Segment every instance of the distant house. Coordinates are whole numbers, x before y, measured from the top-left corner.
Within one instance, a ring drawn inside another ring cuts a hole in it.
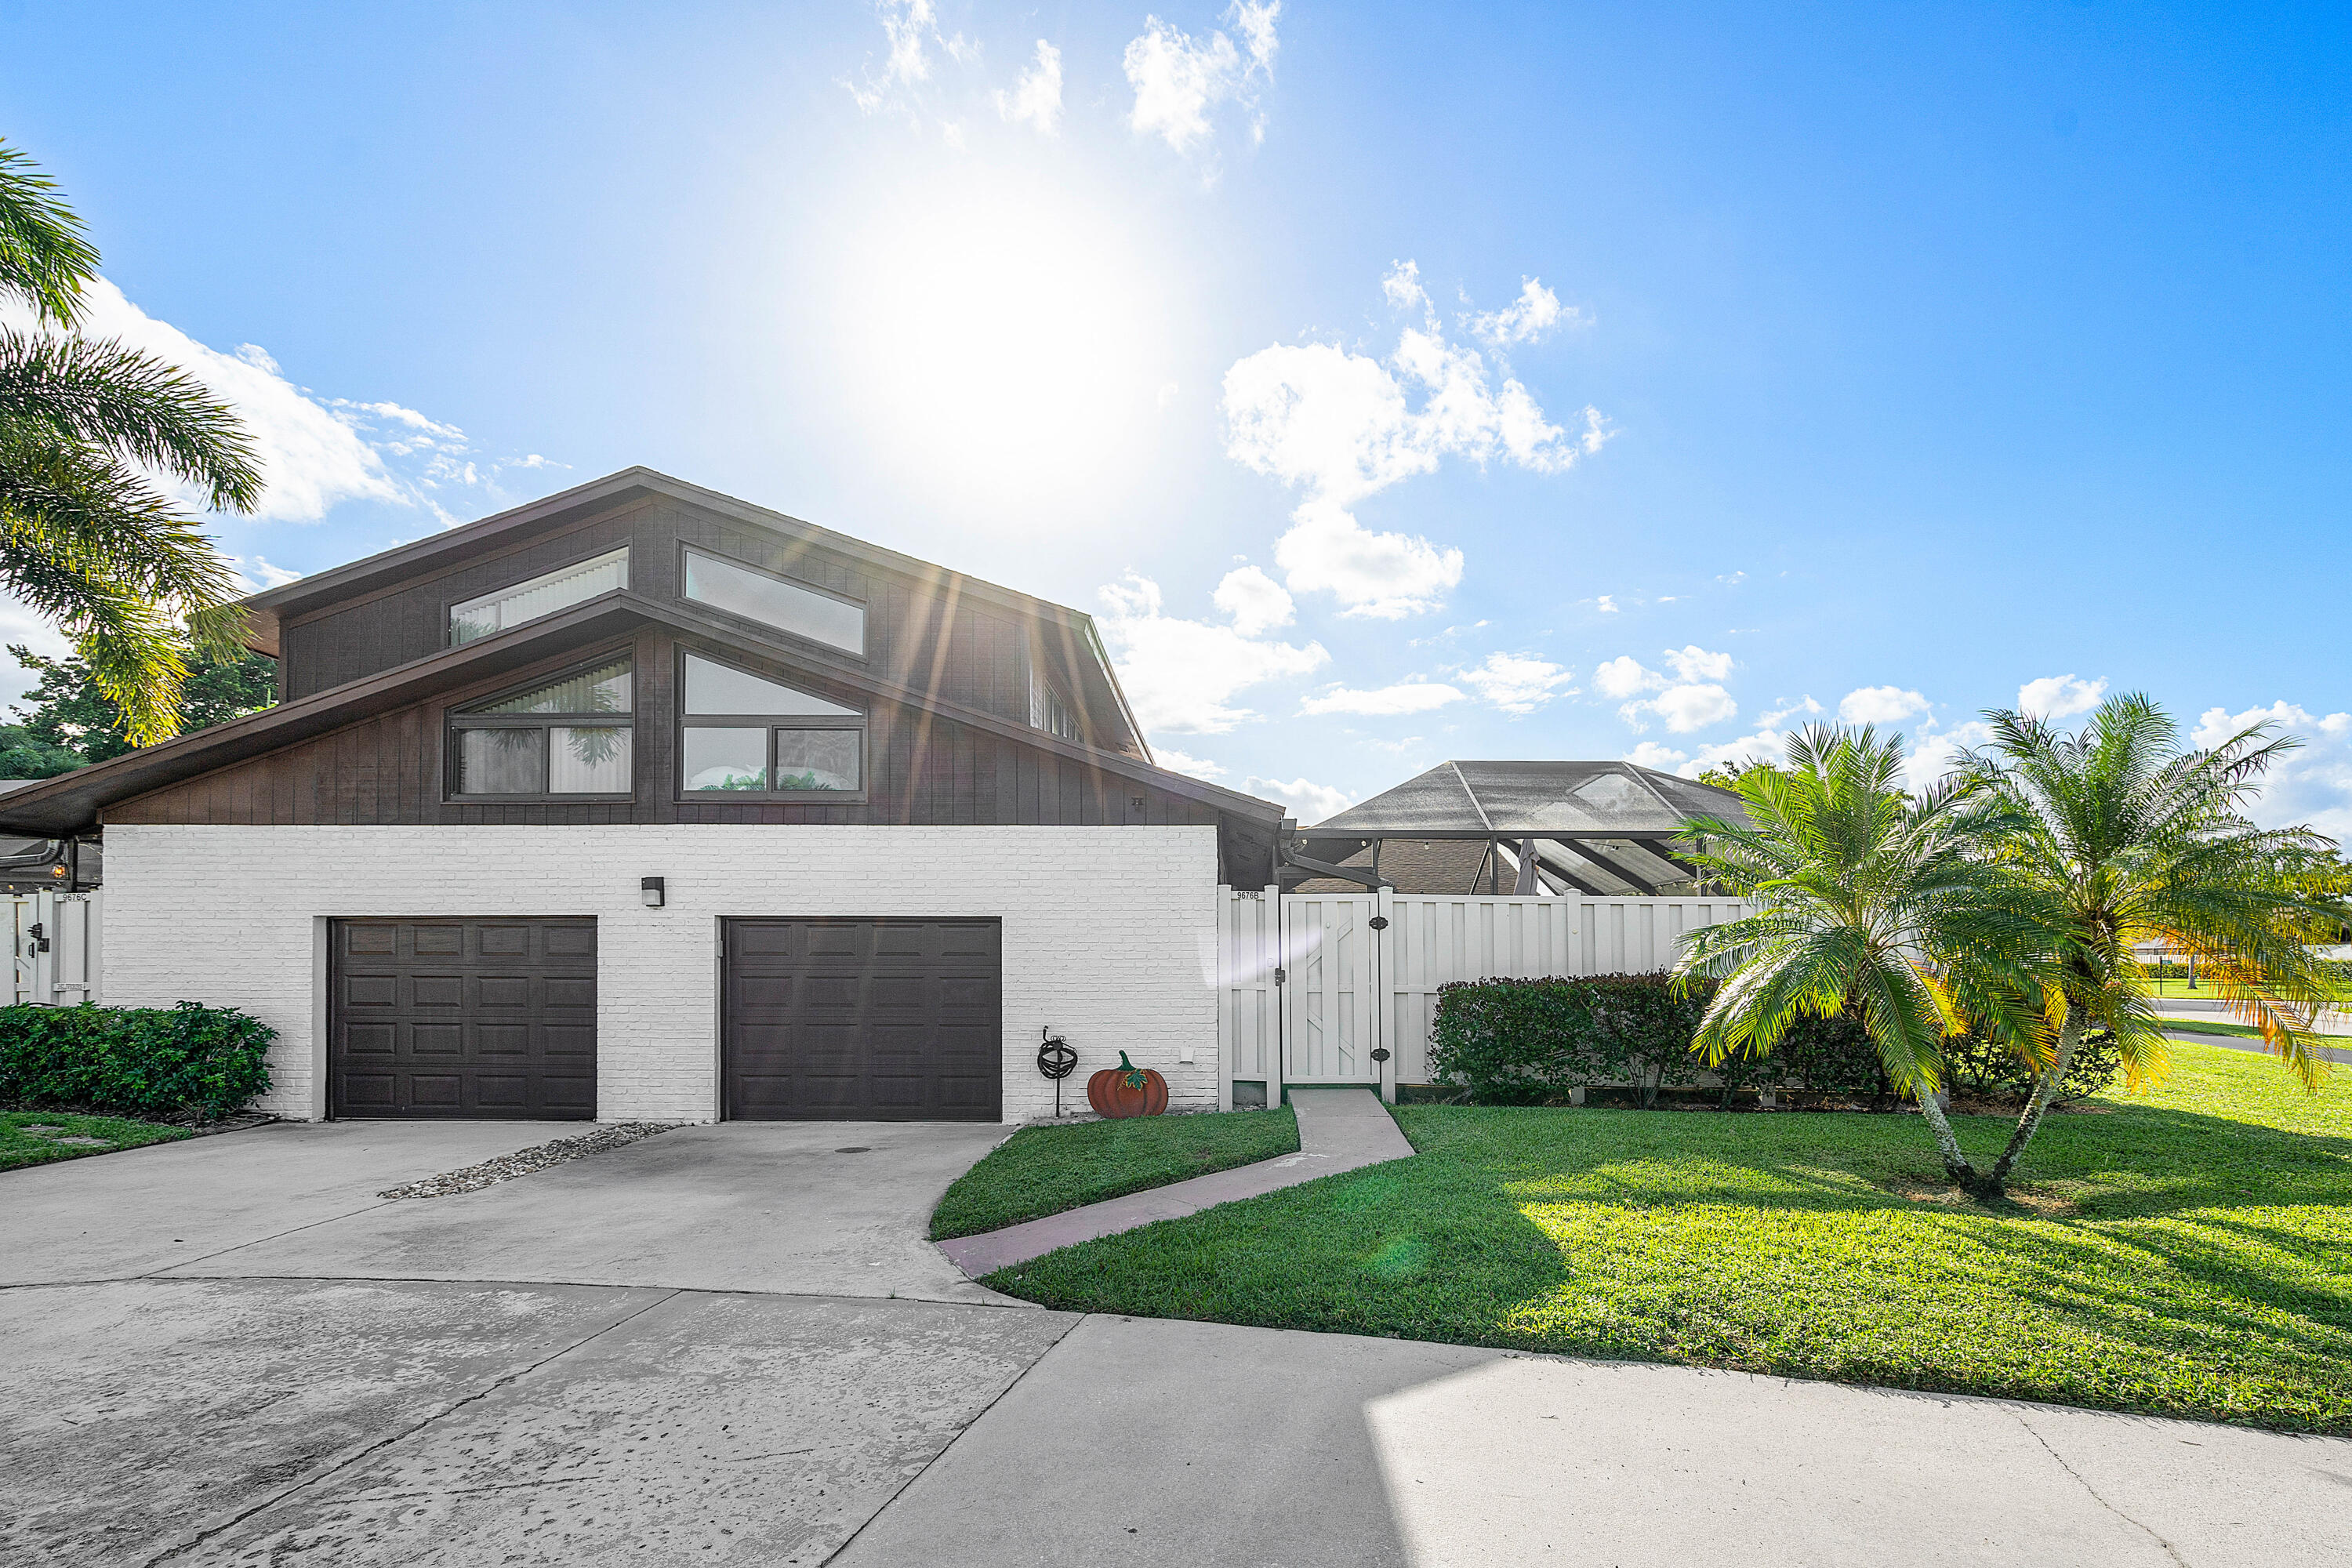
[[[1156,767],[1087,616],[637,468],[270,591],[250,599],[253,646],[280,660],[279,707],[17,790],[0,799],[0,832],[54,841],[100,833],[106,855],[105,981],[110,1004],[165,1005],[184,998],[246,1006],[280,1031],[267,1109],[291,1117],[1018,1119],[1053,1104],[1034,1053],[1047,1028],[1076,1046],[1084,1071],[1129,1056],[1165,1073],[1179,1102],[1217,1099],[1217,1006],[1202,966],[1214,943],[1216,885],[1271,882],[1282,807]]]
[[[1673,896],[1692,892],[1696,872],[1677,845],[1685,817],[1703,815],[1739,821],[1745,808],[1737,794],[1624,762],[1449,761],[1285,839],[1285,890],[1334,892],[1386,885],[1407,894]]]

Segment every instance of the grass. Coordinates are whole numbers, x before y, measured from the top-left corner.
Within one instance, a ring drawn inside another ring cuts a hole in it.
[[[951,1185],[933,1214],[932,1237],[936,1240],[977,1234],[1088,1204],[1296,1152],[1299,1146],[1295,1114],[1286,1107],[1276,1110],[1129,1119],[1021,1130]]]
[[[2024,1398],[2327,1433],[2352,1434],[2352,1076],[2341,1072],[2315,1098],[2265,1058],[2182,1044],[2164,1085],[2049,1119],[2027,1159],[2017,1201],[1981,1206],[1952,1196],[1916,1116],[1402,1107],[1396,1113],[1420,1155],[1056,1252],[990,1276],[992,1287],[1054,1307],[1428,1340]],[[1953,1119],[1972,1155],[1990,1157],[2009,1131],[2002,1119]]]
[[[187,1129],[131,1120],[45,1111],[0,1111],[0,1170],[107,1152],[191,1136]],[[66,1142],[65,1139],[100,1139],[98,1143]]]

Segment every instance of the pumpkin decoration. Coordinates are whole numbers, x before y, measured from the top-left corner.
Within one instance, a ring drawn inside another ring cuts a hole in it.
[[[1160,1114],[1168,1105],[1168,1089],[1163,1077],[1156,1070],[1136,1067],[1122,1049],[1119,1066],[1100,1070],[1090,1076],[1087,1089],[1090,1105],[1103,1117],[1114,1119]]]

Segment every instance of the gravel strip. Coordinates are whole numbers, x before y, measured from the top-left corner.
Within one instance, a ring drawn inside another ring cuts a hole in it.
[[[376,1195],[385,1199],[427,1198],[472,1192],[574,1159],[614,1150],[687,1124],[653,1122],[622,1122],[600,1127],[591,1133],[530,1147],[501,1157],[383,1191]]]

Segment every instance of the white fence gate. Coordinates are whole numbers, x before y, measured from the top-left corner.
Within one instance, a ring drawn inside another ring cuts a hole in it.
[[[72,1005],[101,999],[100,963],[101,894],[43,892],[12,895],[13,1003],[16,1005]]]
[[[1265,1083],[1267,1103],[1278,1103],[1286,1083],[1373,1084],[1392,1099],[1397,1083],[1429,1082],[1428,1049],[1439,988],[1454,981],[1655,972],[1671,966],[1681,932],[1744,915],[1748,906],[1729,899],[1432,896],[1380,892],[1283,895],[1273,887],[1257,892],[1221,889],[1217,942],[1222,1073],[1228,1107],[1235,1080]]]

